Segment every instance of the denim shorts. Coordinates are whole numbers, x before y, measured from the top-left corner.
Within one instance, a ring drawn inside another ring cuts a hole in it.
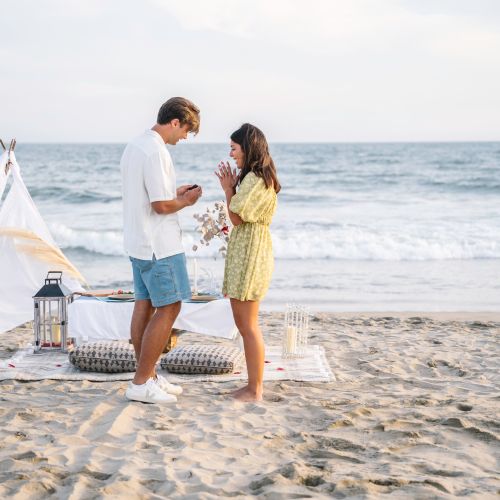
[[[143,260],[130,257],[132,265],[134,282],[134,291],[136,300],[150,300],[154,307],[160,307],[191,298],[191,290],[186,265],[185,253],[182,253],[157,260],[153,254],[153,260]]]

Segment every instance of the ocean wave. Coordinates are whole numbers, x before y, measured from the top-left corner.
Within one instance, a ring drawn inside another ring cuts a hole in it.
[[[500,185],[500,176],[487,173],[481,175],[457,176],[421,176],[415,179],[415,183],[425,187],[436,188],[451,193],[460,190],[464,190],[477,193],[488,191],[494,192],[498,194]]]
[[[77,229],[73,229],[61,224],[56,223],[49,226],[52,235],[62,250],[69,249],[74,249],[109,256],[116,256],[125,255],[123,248],[123,239],[121,231],[98,231]]]
[[[121,194],[109,194],[92,191],[87,190],[82,192],[73,192],[69,193],[64,197],[64,201],[73,204],[92,203],[94,202],[98,203],[102,203],[121,202]]]
[[[499,259],[500,255],[500,233],[494,228],[480,227],[466,228],[452,227],[432,227],[425,226],[405,228],[372,228],[353,226],[334,225],[324,228],[299,226],[295,228],[273,230],[272,234],[274,255],[278,259],[321,259],[346,260],[402,261]],[[121,231],[107,231],[75,230],[60,224],[53,224],[50,228],[54,237],[63,250],[70,249],[109,256],[124,256]],[[208,247],[200,245],[197,234],[193,232],[184,232],[183,241],[187,256],[212,257],[220,256],[221,241],[216,240]],[[198,246],[197,252],[193,250],[193,244]]]
[[[35,201],[44,200],[42,201],[48,200],[67,203],[68,204],[77,204],[98,202],[99,203],[108,203],[121,201],[121,193],[109,194],[91,190],[78,190],[54,186],[49,187],[37,188],[30,188],[30,194]]]
[[[438,228],[421,230],[385,229],[374,229],[349,226],[316,231],[278,232],[273,233],[273,246],[276,257],[283,259],[310,259],[393,261],[461,260],[500,258],[500,236],[497,232],[496,240],[492,238],[493,231],[471,235],[453,231],[452,229],[443,230]]]

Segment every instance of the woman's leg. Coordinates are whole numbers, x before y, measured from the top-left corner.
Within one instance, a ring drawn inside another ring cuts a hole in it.
[[[262,334],[258,324],[259,301],[240,301],[236,299],[231,299],[231,305],[235,322],[238,329],[243,339],[248,375],[248,385],[232,394],[237,399],[243,401],[257,401],[262,400],[263,388],[263,378],[265,349]]]

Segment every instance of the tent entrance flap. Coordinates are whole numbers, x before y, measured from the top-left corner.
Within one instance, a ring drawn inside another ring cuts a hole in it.
[[[65,256],[56,243],[24,184],[14,152],[15,140],[13,140],[8,150],[2,145],[5,149],[0,158],[0,201],[5,189],[8,176],[12,174],[12,183],[0,209],[0,333],[4,332],[33,319],[33,297],[43,283],[48,271],[53,270],[63,271],[65,286],[73,292],[83,290],[84,278],[76,268]]]

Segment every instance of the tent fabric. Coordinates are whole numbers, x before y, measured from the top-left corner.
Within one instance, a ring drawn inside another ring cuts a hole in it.
[[[5,152],[1,155],[0,160],[0,201],[2,198],[2,196],[6,185],[7,179],[10,173],[10,168],[6,173],[5,168],[5,167],[8,161],[8,152]]]
[[[0,333],[4,332],[33,319],[33,296],[43,285],[48,271],[63,271],[63,282],[72,292],[84,290],[78,280],[67,275],[59,263],[42,260],[37,255],[20,251],[16,245],[16,238],[12,237],[13,230],[29,233],[60,251],[51,235],[49,230],[34,203],[22,179],[19,166],[12,151],[10,157],[11,164],[9,172],[5,175],[5,165],[9,156],[5,152],[0,159],[0,200],[5,188],[8,176],[12,174],[12,185],[0,209]]]

